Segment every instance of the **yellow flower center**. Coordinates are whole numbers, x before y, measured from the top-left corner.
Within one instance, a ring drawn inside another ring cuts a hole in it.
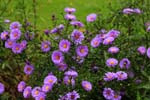
[[[44,48],[48,48],[48,45],[46,44],[45,43]]]
[[[67,44],[64,44],[63,47],[66,48],[67,48]]]
[[[52,83],[54,81],[51,79],[49,79],[49,83]]]
[[[81,49],[80,52],[83,53],[86,51],[83,49]]]
[[[114,62],[115,61],[110,61],[110,65],[111,63],[113,66]]]

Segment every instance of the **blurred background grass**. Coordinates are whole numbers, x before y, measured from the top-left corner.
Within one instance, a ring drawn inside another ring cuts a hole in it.
[[[5,8],[6,8],[3,14],[3,17],[10,20],[15,21],[22,15],[19,14],[22,14],[20,8],[24,8],[23,7],[26,9],[25,13],[28,18],[29,21],[33,22],[34,18],[33,17],[33,3],[34,1],[36,2],[35,7],[36,5],[37,20],[36,18],[37,27],[39,30],[47,28],[51,26],[51,16],[54,15],[58,18],[63,18],[62,13],[64,13],[64,8],[67,7],[72,7],[76,8],[77,12],[74,14],[76,15],[78,20],[84,21],[86,20],[86,16],[91,13],[96,13],[101,12],[101,14],[103,14],[107,16],[109,16],[109,9],[110,5],[114,8],[118,7],[119,1],[119,0],[0,0],[0,8],[2,9],[0,12],[2,12],[4,7]]]

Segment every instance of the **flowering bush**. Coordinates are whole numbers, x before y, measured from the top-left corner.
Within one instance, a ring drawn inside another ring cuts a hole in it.
[[[75,15],[76,9],[67,7],[65,10],[64,20],[61,24],[57,25],[52,29],[46,29],[43,33],[33,32],[32,25],[22,24],[16,21],[9,24],[5,22],[3,30],[0,35],[0,67],[0,98],[3,100],[8,99],[19,100],[25,98],[39,100],[51,99],[54,100],[75,100],[79,99],[84,100],[88,99],[91,100],[128,100],[133,99],[142,100],[140,99],[148,100],[150,97],[150,83],[149,71],[150,65],[149,61],[150,59],[150,37],[149,33],[150,27],[147,17],[150,14],[144,5],[137,8],[132,5],[131,6],[117,11],[106,19],[101,14],[92,13],[87,16],[85,23],[80,22]]]

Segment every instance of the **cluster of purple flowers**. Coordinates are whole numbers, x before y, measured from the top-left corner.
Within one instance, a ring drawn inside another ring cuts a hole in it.
[[[122,96],[121,98],[121,95],[110,88],[104,88],[103,93],[104,98],[107,100],[121,100]]]
[[[107,81],[111,81],[115,79],[119,80],[117,81],[122,81],[127,79],[128,77],[127,73],[126,73],[122,71],[119,71],[115,73],[113,72],[109,72],[105,73],[104,80]]]
[[[143,55],[147,54],[147,57],[150,58],[150,46],[147,50],[146,47],[142,46],[140,46],[139,48],[138,46],[137,52],[138,50],[139,54]]]
[[[10,32],[8,31],[3,31],[0,35],[1,39],[5,41],[5,48],[13,49],[12,50],[12,52],[16,54],[18,54],[22,52],[26,47],[27,45],[27,41],[25,40],[21,41],[21,43],[17,43],[17,39],[18,41],[21,37],[21,33],[22,34],[20,30],[21,26],[22,25],[18,22],[12,22],[10,25]]]
[[[134,9],[130,8],[125,8],[124,10],[123,8],[123,13],[126,14],[133,14],[133,13],[137,14],[141,14],[143,12],[138,8],[132,8]]]

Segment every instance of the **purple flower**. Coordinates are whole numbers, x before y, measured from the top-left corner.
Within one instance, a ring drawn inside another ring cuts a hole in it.
[[[68,97],[68,99],[66,100],[76,100],[81,97],[80,96],[75,90],[66,94]]]
[[[61,71],[65,71],[67,68],[68,67],[67,64],[63,63],[58,63],[60,64],[57,64],[58,69]]]
[[[31,94],[32,88],[31,86],[28,86],[24,89],[23,94],[24,98],[30,98]]]
[[[124,68],[129,69],[130,65],[130,62],[128,58],[123,58],[120,62],[119,64],[120,68]]]
[[[63,30],[65,26],[62,24],[61,24],[58,26],[56,27],[60,30],[59,31]]]
[[[115,93],[112,99],[110,100],[121,100],[122,97],[119,95]]]
[[[113,90],[110,88],[104,88],[103,92],[103,96],[106,97],[104,98],[109,100],[112,99],[114,96],[114,90]]]
[[[67,85],[71,84],[73,87],[75,84],[75,79],[69,76],[65,76],[63,79],[64,84]]]
[[[21,28],[21,24],[18,22],[12,22],[10,25],[10,30],[16,29],[20,29]]]
[[[86,46],[79,46],[76,48],[76,52],[78,56],[83,57],[87,56],[88,52],[88,47]]]
[[[20,39],[21,35],[21,31],[18,29],[13,29],[15,30],[11,30],[10,35],[10,39],[12,40],[16,40]]]
[[[8,39],[9,40],[5,41],[5,48],[12,48],[16,42],[16,41]]]
[[[9,19],[5,19],[4,21],[6,24],[10,23],[10,20]]]
[[[109,67],[114,67],[118,64],[118,60],[114,58],[109,58],[108,60],[107,58],[106,65]]]
[[[35,100],[45,100],[46,96],[46,94],[42,92],[40,92],[38,96],[35,97]]]
[[[4,90],[5,92],[5,88],[4,83],[3,85],[0,81],[0,94],[3,94]]]
[[[134,10],[130,8],[125,8],[124,10],[123,8],[123,13],[126,14],[133,14]]]
[[[102,44],[102,39],[97,37],[96,37],[94,38],[93,38],[91,42],[91,46],[95,48],[99,46],[100,44],[101,42]]]
[[[150,46],[147,50],[147,57],[150,58]]]
[[[50,30],[46,29],[45,28],[44,32],[47,36],[50,32]]]
[[[57,64],[62,63],[64,59],[64,57],[62,53],[62,52],[56,50],[54,51],[53,52],[51,58],[54,63]]]
[[[1,39],[3,40],[7,40],[8,38],[9,33],[7,31],[3,31],[0,35]]]
[[[70,41],[64,39],[60,41],[59,44],[59,50],[63,52],[68,52],[70,48],[71,43],[70,42]]]
[[[15,43],[12,47],[12,49],[13,53],[18,54],[20,54],[22,52],[22,48],[20,44],[19,43]]]
[[[104,80],[107,81],[111,81],[116,78],[116,74],[113,72],[107,72],[106,74],[105,72]]]
[[[56,83],[57,81],[57,77],[51,74],[47,76],[46,76],[44,80],[44,84],[48,84],[52,85]]]
[[[52,44],[48,41],[43,41],[41,44],[41,50],[44,52],[48,52],[50,49],[50,45]]]
[[[26,83],[23,81],[21,81],[18,85],[18,92],[23,92],[24,88],[25,90]]]
[[[90,82],[86,81],[82,81],[82,87],[87,91],[91,91],[92,89],[92,84]]]
[[[74,26],[83,27],[85,25],[79,21],[71,21],[70,24]]]
[[[119,52],[119,48],[115,46],[111,47],[108,49],[109,54],[110,53],[115,54]]]
[[[33,65],[29,64],[26,63],[25,67],[24,68],[24,73],[28,75],[31,75],[33,73],[34,67]]]
[[[77,44],[81,44],[84,38],[84,37],[83,33],[78,30],[75,29],[72,33],[71,36],[72,41],[73,41]]]
[[[53,34],[58,32],[58,28],[52,28],[54,29],[50,30],[50,33]]]
[[[64,10],[66,13],[71,14],[77,11],[76,10],[75,8],[66,7]]]
[[[143,12],[138,8],[134,8],[133,11],[134,9],[134,13],[141,14]]]
[[[25,49],[27,45],[27,41],[26,40],[23,40],[23,42],[22,40],[20,44],[22,49],[23,51]]]
[[[34,98],[39,96],[41,92],[41,87],[34,87],[32,91],[31,92],[33,98],[34,96]]]
[[[114,39],[113,37],[108,37],[104,39],[103,43],[104,45],[108,45],[113,43]]]
[[[146,52],[146,48],[143,46],[139,46],[141,47],[138,47],[137,51],[142,55],[144,55]]]
[[[78,74],[77,72],[73,70],[68,70],[70,71],[66,71],[64,74],[65,76],[69,76],[75,78],[79,75]]]
[[[89,14],[86,18],[87,22],[94,22],[96,20],[97,16],[96,14],[92,13],[93,14]]]
[[[75,20],[76,20],[76,16],[71,14],[66,14],[65,17],[65,19],[70,21]]]
[[[44,84],[42,87],[42,91],[46,93],[50,91],[52,89],[53,85],[51,84]]]
[[[118,71],[117,73],[116,71],[116,76],[118,81],[126,80],[128,78],[127,73],[126,73],[122,71]]]
[[[107,34],[107,37],[111,37],[116,38],[119,36],[120,32],[117,30],[112,30],[114,29],[110,30]]]

